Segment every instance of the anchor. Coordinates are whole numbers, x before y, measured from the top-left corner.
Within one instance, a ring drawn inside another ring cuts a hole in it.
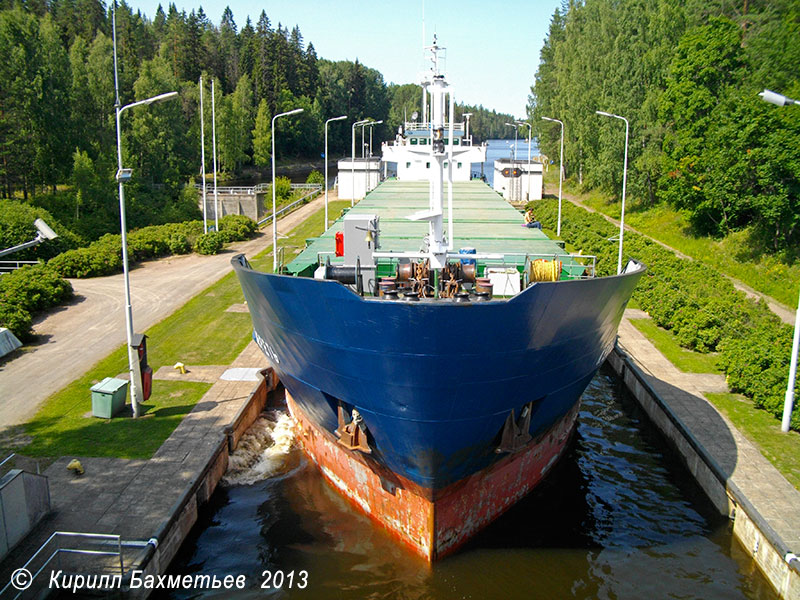
[[[367,437],[367,431],[363,419],[355,408],[352,412],[352,420],[348,423],[345,422],[344,410],[341,404],[338,405],[338,428],[334,431],[339,438],[338,443],[350,450],[357,450],[367,454],[371,454],[371,449],[368,444]]]
[[[522,408],[519,420],[515,419],[513,408],[506,420],[502,430],[500,444],[495,450],[496,453],[513,453],[518,451],[524,447],[532,438],[529,432],[533,401]]]

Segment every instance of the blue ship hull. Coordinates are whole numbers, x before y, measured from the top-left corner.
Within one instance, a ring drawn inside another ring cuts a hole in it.
[[[408,302],[361,297],[338,282],[256,272],[240,254],[231,261],[246,297],[253,322],[254,337],[304,415],[319,429],[333,434],[338,425],[337,410],[341,402],[348,412],[356,407],[370,435],[371,459],[432,494],[488,467],[503,457],[496,452],[504,425],[512,409],[517,416],[525,405],[533,401],[529,432],[534,439],[562,421],[575,406],[585,388],[614,345],[617,329],[627,302],[644,269],[638,267],[611,277],[536,283],[510,299],[460,304],[448,301]]]

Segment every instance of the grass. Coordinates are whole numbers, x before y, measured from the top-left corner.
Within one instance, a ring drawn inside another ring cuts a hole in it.
[[[800,490],[800,433],[792,431],[786,433],[780,432],[780,422],[764,411],[755,409],[747,399],[737,394],[714,394],[706,393],[705,396],[749,439],[760,449],[762,453],[784,476],[794,487]]]
[[[753,245],[748,230],[732,233],[719,240],[693,234],[688,220],[684,214],[664,204],[653,207],[644,207],[640,204],[632,203],[626,213],[626,224],[643,233],[736,279],[790,307],[795,306],[797,289],[800,284],[800,263],[787,265],[774,256],[766,255],[753,256]],[[619,219],[621,205],[617,202],[611,202],[607,196],[596,192],[582,194],[577,192],[573,186],[569,186],[569,192],[584,204],[612,218]]]
[[[74,455],[149,459],[211,386],[206,383],[161,381],[154,382],[152,396],[144,405],[144,417],[134,421],[128,413],[108,420],[91,417],[90,387],[104,378],[128,371],[126,346],[121,346],[92,367],[87,373],[48,398],[33,418],[27,423],[8,432],[2,445],[7,454],[12,451],[35,457],[52,457]],[[238,281],[232,271],[186,303],[167,318],[148,329],[148,361],[155,372],[159,367],[180,362],[198,365],[225,365],[231,363],[251,339],[252,324],[248,314],[226,312],[227,307],[244,301]],[[293,249],[304,247],[305,239],[321,234],[323,228],[324,210],[319,210],[293,230],[289,238],[279,243],[287,248],[287,260],[294,256]],[[272,265],[272,248],[268,247],[250,260],[254,267],[269,271]],[[330,203],[331,214],[337,214],[349,201]]]
[[[658,326],[649,318],[631,319],[631,323],[655,345],[657,349],[681,371],[689,373],[704,373],[723,374],[717,366],[717,353],[698,353],[681,347],[673,333]]]

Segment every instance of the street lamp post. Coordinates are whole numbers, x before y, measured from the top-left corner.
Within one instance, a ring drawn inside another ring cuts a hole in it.
[[[627,119],[621,116],[601,111],[595,111],[598,115],[620,119],[625,122],[625,140],[624,163],[621,212],[619,241],[618,264],[617,274],[621,274],[622,268],[623,242],[625,209],[626,189],[628,147],[629,129],[629,124]]]
[[[512,172],[513,172],[516,161],[517,142],[518,136],[518,125],[515,123],[510,123],[506,122],[505,125],[513,127],[515,131],[515,135],[514,144],[512,152]],[[511,194],[511,201],[517,201],[516,195],[514,191],[513,178],[509,182],[512,191]],[[521,189],[520,194],[521,196]]]
[[[138,351],[132,347],[133,335],[133,328],[127,247],[127,231],[124,192],[124,182],[130,179],[131,171],[122,167],[121,135],[120,120],[121,115],[125,110],[142,105],[146,105],[171,99],[177,97],[179,93],[172,91],[120,107],[118,102],[115,106],[118,164],[117,178],[120,209],[121,236],[123,268],[126,310],[126,326],[131,394],[131,400],[134,418],[138,417],[143,396],[141,388],[137,384],[140,378],[135,375],[139,369]]]
[[[276,201],[275,154],[275,121],[281,117],[301,113],[304,109],[301,108],[278,114],[272,118],[271,125],[271,141],[272,145],[271,152],[272,174],[272,199],[273,211],[272,218],[273,240],[273,274],[277,271],[277,260],[278,255],[277,242],[276,207]]]
[[[205,154],[204,131],[203,95],[203,78],[201,75],[199,80],[200,104],[200,114],[201,136],[201,166],[202,182],[203,204],[203,215],[204,233],[208,233],[207,218],[207,194],[206,173]]]
[[[212,133],[214,184],[214,196],[215,218],[215,231],[219,232],[219,208],[217,182],[217,159],[216,140],[215,117],[215,97],[214,76],[211,79],[212,107]]]
[[[325,214],[325,224],[324,229],[327,230],[328,226],[328,151],[328,125],[330,122],[342,120],[347,118],[346,114],[341,116],[325,120],[324,139],[325,143],[324,156],[325,165],[324,172]]]
[[[354,173],[355,155],[355,128],[369,122],[371,119],[364,119],[353,123],[352,127],[351,160],[351,179],[350,183],[351,187],[351,207],[354,206],[355,192],[355,177]]]
[[[369,181],[371,174],[371,167],[372,147],[372,137],[373,127],[376,125],[382,124],[384,120],[380,120],[376,121],[370,121],[362,126],[362,139],[363,137],[363,133],[366,127],[370,127],[370,132],[369,153],[365,167],[365,197],[368,190],[369,185]]]
[[[528,122],[522,121],[518,121],[515,123],[519,126],[528,126],[529,130],[528,141],[528,160],[527,183],[528,181],[527,190],[527,200],[530,201],[530,193],[531,171],[531,151],[532,129],[532,125]]]
[[[794,403],[794,391],[796,379],[798,355],[798,350],[800,346],[800,299],[799,297],[794,328],[792,351],[791,355],[789,377],[785,394],[785,400],[781,426],[781,432],[788,432],[790,428],[791,416]],[[800,104],[800,102],[769,90],[765,89],[759,95],[765,101],[781,106],[792,104]]]
[[[564,126],[563,122],[557,119],[546,117],[542,117],[543,120],[560,123],[561,129],[560,159],[559,166],[559,193],[558,212],[557,229],[556,233],[557,237],[560,237],[561,220],[562,210],[562,193],[563,171],[564,134]]]

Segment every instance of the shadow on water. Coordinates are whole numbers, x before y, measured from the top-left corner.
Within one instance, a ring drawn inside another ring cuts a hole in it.
[[[169,570],[175,574],[245,574],[249,586],[235,597],[326,598],[548,598],[777,598],[732,537],[729,523],[716,512],[633,403],[621,394],[616,379],[601,371],[584,393],[577,431],[569,451],[543,483],[456,554],[429,568],[330,488],[296,448],[287,453],[272,477],[249,485],[220,485]],[[289,589],[259,589],[263,571],[308,572],[308,587]],[[194,598],[215,593],[196,591],[171,594],[172,598]]]

